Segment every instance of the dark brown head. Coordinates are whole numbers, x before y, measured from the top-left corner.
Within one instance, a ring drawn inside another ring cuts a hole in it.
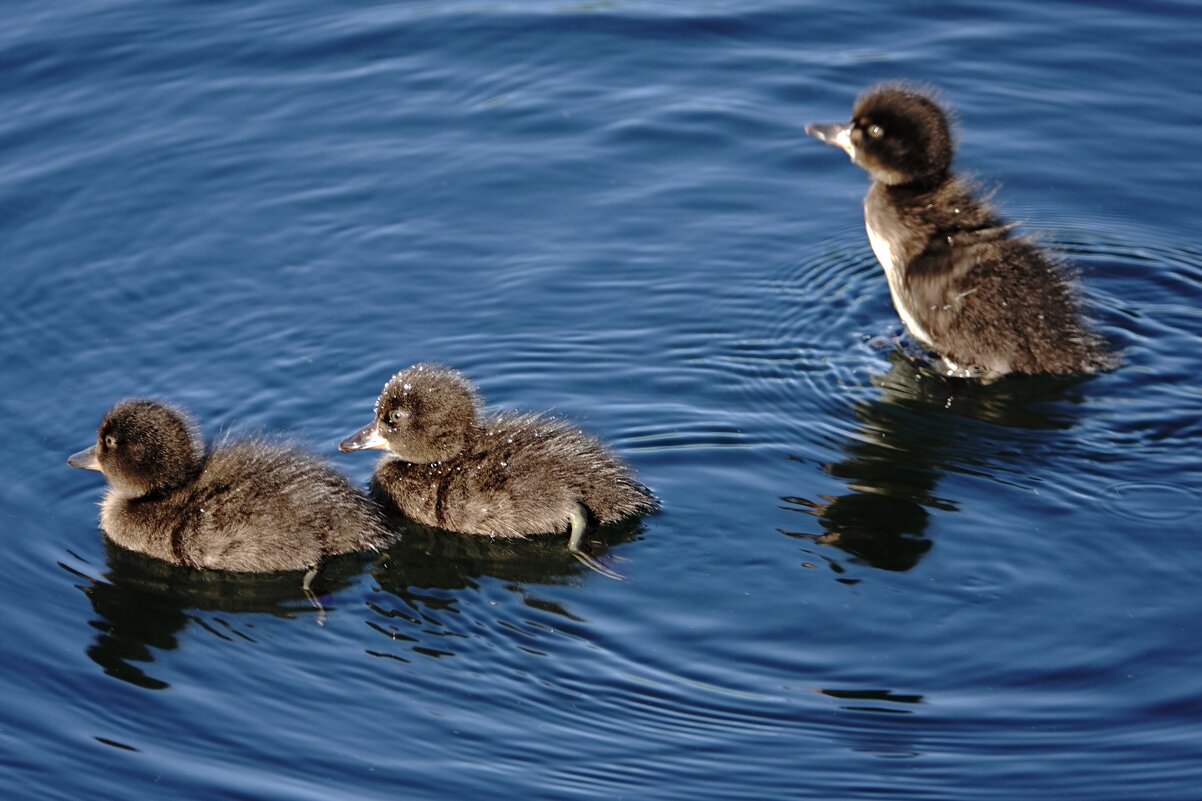
[[[107,413],[100,424],[95,445],[70,457],[67,464],[75,467],[102,471],[114,491],[126,497],[138,497],[157,491],[167,490],[181,485],[193,477],[201,467],[205,452],[199,436],[185,413],[154,401],[135,399],[120,402]]]
[[[851,120],[846,123],[806,125],[806,132],[819,140],[843,149],[857,165],[866,170],[874,180],[890,185],[903,185],[913,183],[936,183],[948,175],[953,157],[953,142],[946,114],[931,97],[911,87],[884,86],[868,90],[856,101]]]
[[[443,365],[423,363],[408,368],[395,375],[385,386],[376,403],[374,420],[358,432],[340,443],[340,450],[351,451],[374,448],[385,449],[407,462],[427,464],[450,460],[462,452],[476,428],[479,399],[474,389],[461,373]]]

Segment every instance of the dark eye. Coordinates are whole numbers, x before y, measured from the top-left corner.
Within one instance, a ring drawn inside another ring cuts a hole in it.
[[[107,449],[115,449],[117,444],[116,436],[110,434],[104,437],[104,444]]]
[[[398,426],[403,425],[408,417],[408,413],[401,409],[395,409],[389,413],[388,418],[389,423],[394,426]]]
[[[874,139],[880,139],[884,134],[884,130],[879,124],[873,124],[868,127],[867,132],[870,137]]]

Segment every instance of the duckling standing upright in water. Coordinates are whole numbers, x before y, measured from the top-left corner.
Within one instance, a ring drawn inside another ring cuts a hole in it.
[[[846,151],[853,162],[868,172],[873,181],[863,204],[869,241],[884,270],[895,307],[910,333],[945,359],[948,375],[996,377],[1010,373],[1073,375],[1113,367],[1115,363],[1103,341],[1082,324],[1073,294],[1055,262],[1025,239],[1012,236],[1013,225],[1002,220],[951,171],[953,143],[945,113],[930,97],[908,86],[884,86],[871,89],[859,98],[848,123],[806,125],[807,134]]]
[[[589,518],[603,524],[659,510],[658,501],[602,443],[561,421],[539,415],[508,412],[483,417],[477,393],[461,373],[441,365],[417,364],[398,373],[386,384],[375,405],[375,420],[340,444],[340,450],[387,449],[372,478],[372,493],[389,498],[402,514],[420,523],[466,534],[484,534],[513,537],[570,530],[568,550],[589,567],[612,577],[618,577],[582,551],[582,540]]]
[[[218,446],[207,453],[197,431],[181,411],[153,401],[137,399],[120,402],[102,418],[95,445],[68,458],[69,466],[103,471],[110,487],[101,505],[100,526],[114,543],[179,565],[235,571],[262,572],[311,569],[325,556],[381,547],[391,538],[375,505],[345,479],[316,458],[257,439]]]

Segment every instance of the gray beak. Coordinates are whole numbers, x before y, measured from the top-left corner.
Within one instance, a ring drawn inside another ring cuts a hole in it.
[[[851,123],[829,123],[825,124],[808,124],[805,128],[806,133],[824,143],[841,148],[854,159],[855,153],[855,147],[850,138],[852,128]]]
[[[68,465],[76,468],[101,471],[103,469],[97,457],[95,444],[86,449],[71,455],[67,461]]]
[[[387,441],[380,435],[377,422],[373,421],[359,431],[339,443],[339,451],[348,452],[370,449],[387,449]]]

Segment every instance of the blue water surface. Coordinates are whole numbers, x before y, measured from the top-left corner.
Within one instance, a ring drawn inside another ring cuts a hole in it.
[[[1202,458],[1202,250],[1198,210],[1202,6],[1192,2],[831,3],[777,0],[391,3],[8,0],[0,33],[0,333],[5,635],[0,640],[0,794],[6,799],[564,799],[1202,799]],[[585,570],[552,538],[505,544],[410,527],[389,552],[338,558],[317,576],[318,610],[293,576],[244,577],[179,570],[107,544],[96,524],[102,477],[65,466],[116,399],[143,394],[190,407],[209,437],[264,431],[293,439],[365,483],[374,460],[335,445],[369,419],[375,394],[394,371],[419,360],[442,360],[471,374],[490,404],[566,415],[613,444],[663,500],[664,513],[597,535],[621,582]],[[862,229],[863,173],[803,133],[806,122],[846,119],[856,93],[877,80],[933,82],[958,113],[961,167],[998,192],[998,204],[1075,265],[1088,313],[1124,357],[1122,369],[1084,381],[955,382],[922,371],[889,344],[900,327]]]

